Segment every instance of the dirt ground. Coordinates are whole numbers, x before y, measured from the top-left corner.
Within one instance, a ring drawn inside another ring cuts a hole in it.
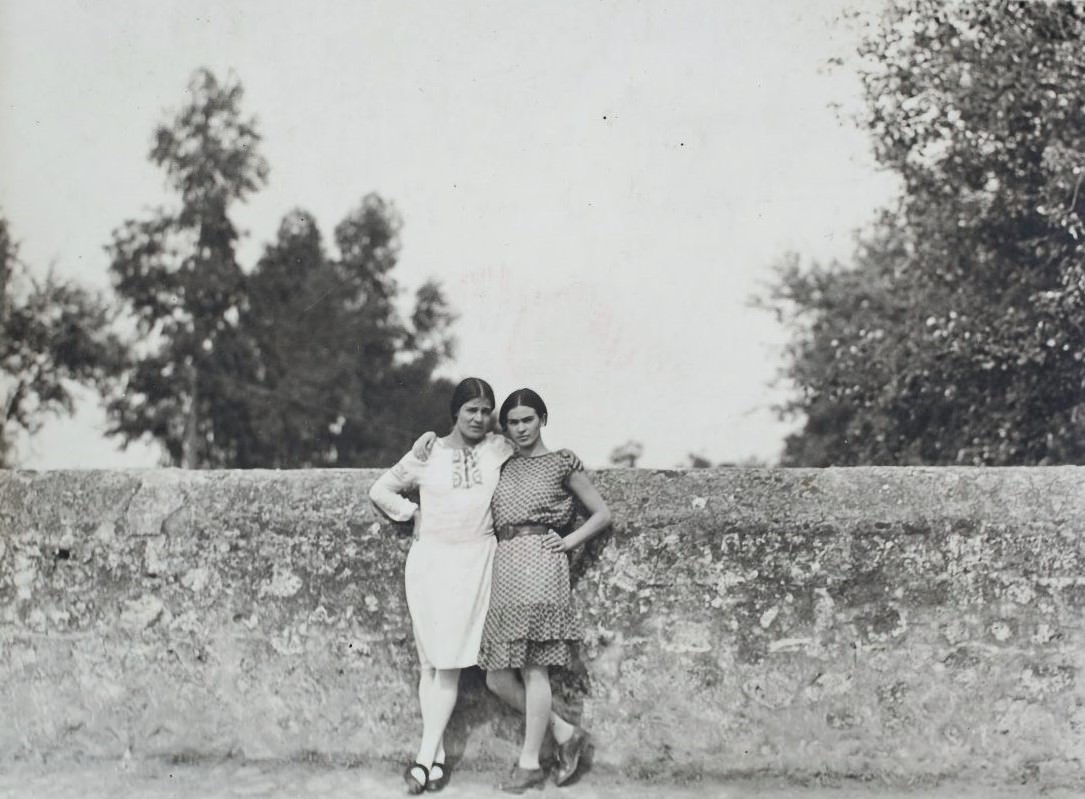
[[[48,764],[19,763],[0,772],[0,799],[225,799],[256,798],[263,799],[382,799],[407,795],[396,764],[374,764],[358,767],[286,762],[241,762],[237,761],[178,763],[158,761],[124,762],[116,761]],[[1085,797],[1085,789],[1047,788],[1037,785],[997,786],[954,783],[935,786],[906,787],[867,782],[795,785],[769,780],[702,782],[682,785],[628,781],[615,774],[595,770],[584,775],[574,784],[559,788],[551,784],[525,794],[536,799],[634,799],[711,797],[715,799],[858,799],[865,796],[885,799],[1067,799]],[[442,795],[451,799],[489,799],[508,795],[494,788],[502,774],[475,770],[456,770]]]

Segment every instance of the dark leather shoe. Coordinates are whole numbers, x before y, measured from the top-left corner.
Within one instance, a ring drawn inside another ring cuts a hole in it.
[[[560,786],[567,782],[575,773],[579,766],[581,757],[589,739],[588,733],[580,727],[575,727],[573,734],[568,740],[557,747],[557,766],[554,773],[555,784]]]
[[[532,787],[541,788],[546,779],[546,773],[542,768],[536,769],[525,769],[515,765],[508,776],[499,786],[499,789],[505,792],[519,794]]]
[[[448,784],[451,774],[451,767],[445,763],[441,762],[434,762],[430,769],[430,774],[425,787],[428,792],[434,792],[442,790]],[[440,770],[440,775],[434,778],[433,774],[435,770]]]
[[[417,795],[422,793],[426,788],[429,775],[428,769],[420,763],[413,763],[405,770],[403,775],[408,795]]]

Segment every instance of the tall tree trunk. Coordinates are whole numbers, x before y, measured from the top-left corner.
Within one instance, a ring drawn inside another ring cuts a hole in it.
[[[192,364],[190,368],[190,401],[186,419],[182,450],[182,457],[181,468],[196,469],[199,462],[197,449],[198,441],[198,373],[196,365]]]

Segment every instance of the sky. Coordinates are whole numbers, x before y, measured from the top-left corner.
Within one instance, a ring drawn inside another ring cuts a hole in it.
[[[549,2],[306,0],[2,0],[0,12],[0,204],[26,263],[104,292],[110,288],[105,245],[121,223],[176,201],[148,157],[153,129],[183,107],[190,75],[201,66],[244,85],[243,109],[255,117],[271,172],[268,185],[233,214],[245,236],[238,255],[251,268],[289,210],[312,212],[325,236],[370,191],[392,201],[404,219],[397,279],[408,294],[430,277],[440,281],[456,313],[456,358],[442,370],[449,377],[484,376],[500,399],[522,385],[536,389],[550,406],[547,445],[574,449],[590,467],[606,466],[611,449],[632,439],[643,444],[642,467],[686,465],[691,452],[715,462],[775,461],[796,421],[780,421],[773,408],[789,395],[778,379],[787,331],[750,301],[768,288],[774,264],[791,250],[810,260],[848,259],[854,235],[897,190],[892,176],[876,169],[868,136],[848,118],[861,101],[853,68],[827,69],[827,61],[853,53],[857,28],[839,20],[847,8],[872,17],[881,0],[653,0],[560,0]],[[51,420],[33,440],[19,442],[21,465],[36,469],[150,467],[161,461],[157,446],[138,442],[124,451],[104,436],[105,416],[93,394],[82,392],[75,418]]]

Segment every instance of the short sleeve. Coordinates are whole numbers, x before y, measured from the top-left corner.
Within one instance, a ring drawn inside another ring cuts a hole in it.
[[[565,483],[574,472],[582,472],[584,468],[582,463],[575,453],[567,449],[561,449],[558,452],[562,467],[562,482]]]

